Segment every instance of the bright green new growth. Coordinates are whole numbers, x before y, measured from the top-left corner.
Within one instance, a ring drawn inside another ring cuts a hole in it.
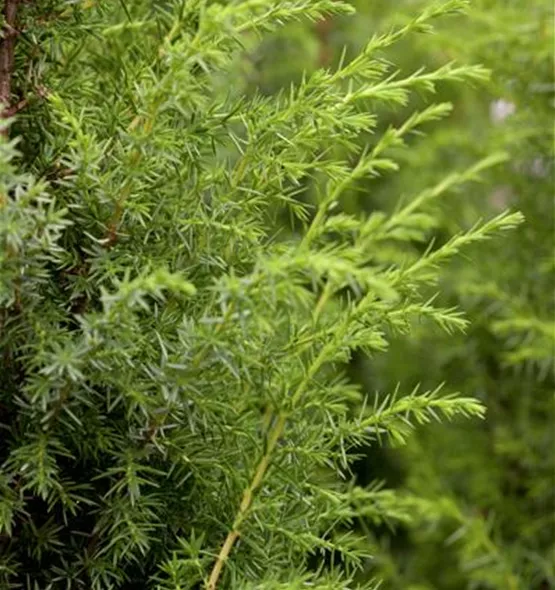
[[[465,326],[456,309],[436,308],[424,289],[438,280],[439,266],[470,244],[519,224],[520,214],[502,214],[436,246],[430,243],[437,200],[500,161],[498,155],[451,175],[389,214],[352,216],[341,212],[341,195],[360,180],[397,170],[393,153],[405,148],[404,137],[450,112],[447,104],[430,106],[361,147],[361,136],[375,131],[377,107],[406,103],[412,92],[431,92],[444,81],[473,81],[486,76],[482,67],[450,65],[401,78],[379,56],[379,51],[411,32],[428,32],[432,19],[464,7],[455,0],[430,8],[408,26],[371,40],[363,54],[333,70],[319,70],[277,97],[245,99],[233,92],[232,66],[253,36],[291,20],[352,11],[342,2],[251,0],[220,5],[199,1],[60,4],[55,22],[40,18],[48,3],[21,7],[30,45],[19,43],[17,65],[26,67],[48,91],[47,102],[36,100],[11,128],[23,158],[15,150],[15,142],[2,144],[1,230],[2,240],[2,387],[0,413],[3,428],[0,515],[0,580],[4,588],[240,588],[349,588],[368,555],[367,543],[350,529],[357,516],[370,516],[377,522],[403,520],[421,502],[376,488],[364,489],[352,485],[349,468],[357,448],[389,437],[402,442],[414,426],[433,419],[483,415],[483,407],[473,398],[415,390],[408,398],[382,397],[374,407],[359,406],[363,394],[342,375],[342,367],[356,349],[370,355],[386,350],[391,333],[406,333],[414,317],[429,317],[449,332]],[[275,217],[285,209],[301,232],[276,231]],[[302,198],[308,182],[319,199],[315,210]],[[23,69],[15,81],[23,93],[29,91]],[[430,244],[415,257],[413,243]]]
[[[415,382],[428,389],[443,379],[453,388],[479,398],[487,407],[486,420],[419,428],[405,448],[378,456],[375,450],[360,471],[368,480],[377,465],[380,477],[436,507],[434,512],[394,531],[368,531],[375,544],[372,574],[383,580],[382,589],[455,590],[469,588],[543,590],[555,586],[555,496],[554,477],[555,409],[555,329],[553,231],[555,227],[553,129],[553,64],[554,6],[549,2],[534,0],[525,4],[504,0],[474,0],[466,17],[442,20],[434,37],[410,36],[388,52],[387,57],[408,71],[422,63],[441,64],[448,54],[450,59],[483,63],[494,71],[490,80],[478,89],[440,87],[437,99],[454,101],[454,115],[414,142],[410,151],[401,155],[402,171],[372,193],[372,206],[387,205],[391,193],[421,189],[443,178],[445,168],[461,167],[500,148],[507,152],[507,161],[484,172],[485,182],[455,198],[442,201],[442,214],[433,218],[443,242],[479,217],[492,215],[510,205],[522,211],[527,221],[507,239],[468,249],[441,274],[441,292],[433,305],[462,309],[470,326],[464,335],[443,335],[426,321],[414,326],[411,338],[396,338],[386,354],[357,368],[366,388],[390,389],[400,380],[408,390]],[[427,6],[427,0],[392,3],[358,3],[361,10],[358,32],[374,28],[388,30],[392,23],[403,23],[418,5]],[[343,24],[349,40],[356,38],[357,29],[347,22]]]

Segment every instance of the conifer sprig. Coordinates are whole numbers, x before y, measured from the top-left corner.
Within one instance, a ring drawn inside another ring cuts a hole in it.
[[[406,105],[413,91],[431,92],[444,81],[470,82],[484,76],[482,67],[451,65],[401,78],[373,54],[411,31],[428,31],[432,19],[461,8],[464,2],[439,3],[386,37],[373,39],[362,55],[331,70],[317,70],[277,96],[238,96],[229,72],[254,38],[292,20],[351,12],[345,2],[246,0],[221,5],[199,0],[158,4],[142,1],[61,6],[64,17],[43,30],[33,21],[43,4],[27,7],[25,16],[40,42],[36,53],[21,46],[20,57],[50,90],[47,100],[13,124],[20,136],[20,154],[5,140],[0,155],[0,234],[4,247],[0,262],[3,348],[0,418],[7,434],[0,449],[0,581],[8,587],[32,581],[44,588],[63,586],[96,590],[129,586],[171,590],[194,588],[356,587],[355,574],[370,556],[368,540],[348,528],[374,502],[383,521],[403,520],[407,511],[384,492],[353,487],[349,473],[358,446],[386,434],[403,441],[411,428],[436,417],[481,416],[482,406],[473,399],[422,393],[385,401],[354,418],[365,395],[340,373],[357,350],[371,356],[386,351],[392,332],[407,334],[416,316],[431,318],[448,332],[465,326],[457,311],[436,305],[424,288],[438,279],[441,265],[465,246],[517,225],[519,214],[504,214],[478,225],[437,247],[432,240],[438,198],[471,181],[498,159],[491,158],[447,179],[391,213],[351,216],[341,209],[345,194],[362,180],[397,171],[396,150],[408,150],[408,135],[448,114],[450,107],[442,103],[409,115],[399,126],[378,134],[376,109]],[[276,235],[276,221],[285,210],[293,215],[293,226]],[[414,242],[431,243],[426,252],[415,254]]]

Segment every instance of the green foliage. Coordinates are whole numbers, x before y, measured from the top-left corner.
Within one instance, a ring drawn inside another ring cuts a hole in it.
[[[31,95],[28,107],[10,127],[13,139],[2,141],[0,194],[2,363],[0,474],[0,581],[4,588],[208,588],[375,588],[377,582],[360,580],[374,547],[355,525],[405,523],[411,514],[430,515],[431,504],[417,495],[355,484],[351,467],[362,447],[393,439],[402,443],[415,426],[437,418],[482,417],[483,404],[468,395],[441,394],[436,385],[405,397],[383,395],[374,405],[344,371],[355,352],[371,356],[386,350],[394,335],[407,335],[418,318],[430,319],[451,333],[466,323],[452,306],[436,306],[433,296],[442,268],[464,249],[522,223],[520,213],[496,213],[433,244],[430,237],[441,222],[441,202],[446,195],[477,180],[504,159],[494,151],[401,200],[391,191],[393,207],[355,215],[342,206],[345,194],[369,180],[396,171],[410,135],[450,113],[446,103],[411,110],[400,123],[383,129],[378,114],[410,104],[415,93],[430,94],[444,84],[477,82],[487,76],[483,66],[446,64],[401,75],[382,56],[383,50],[415,33],[428,33],[435,18],[460,11],[466,3],[453,0],[427,7],[409,22],[368,40],[357,57],[342,60],[336,68],[313,70],[276,95],[246,94],[235,78],[243,60],[262,38],[287,22],[353,12],[347,4],[328,0],[247,0],[218,4],[204,1],[40,2],[20,7],[26,35],[17,47],[14,95]]]
[[[553,445],[555,441],[554,364],[555,359],[553,232],[555,221],[552,120],[553,116],[553,7],[542,1],[528,3],[526,13],[517,2],[475,1],[466,21],[444,21],[432,41],[410,38],[389,57],[411,69],[411,61],[438,63],[448,55],[460,60],[480,61],[493,70],[493,78],[478,92],[468,91],[455,98],[455,116],[417,142],[404,160],[404,169],[390,182],[382,183],[374,204],[385,203],[393,187],[400,192],[441,179],[443,168],[463,165],[500,148],[507,152],[507,162],[486,173],[487,182],[457,199],[443,202],[443,214],[435,219],[439,242],[443,242],[479,216],[488,216],[510,205],[522,211],[527,221],[508,240],[492,242],[486,250],[479,244],[466,251],[467,260],[451,264],[441,278],[441,294],[434,305],[459,308],[470,322],[466,334],[446,339],[426,322],[414,327],[412,339],[396,340],[387,356],[366,367],[376,377],[371,386],[388,389],[400,380],[408,387],[415,382],[431,388],[439,380],[480,399],[488,409],[486,422],[422,430],[402,455],[407,487],[413,493],[446,508],[438,511],[434,528],[415,521],[402,550],[386,548],[387,536],[383,537],[382,570],[386,588],[547,588],[555,585],[554,536]],[[384,28],[392,22],[404,22],[406,11],[380,8]],[[449,93],[440,99],[454,99]]]

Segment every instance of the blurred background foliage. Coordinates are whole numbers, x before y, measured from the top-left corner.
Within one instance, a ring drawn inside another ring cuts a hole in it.
[[[435,100],[454,104],[451,116],[409,140],[413,149],[399,154],[401,170],[355,187],[342,206],[350,213],[385,208],[441,180],[447,170],[457,170],[500,149],[507,153],[506,163],[486,173],[486,182],[446,199],[436,231],[436,245],[462,230],[507,208],[522,210],[528,222],[507,238],[476,246],[465,260],[454,262],[442,276],[442,305],[459,307],[470,322],[466,332],[450,338],[425,321],[416,327],[416,337],[398,339],[386,354],[370,360],[357,359],[351,368],[352,379],[364,384],[371,402],[374,390],[391,391],[400,381],[405,391],[420,383],[425,389],[443,380],[453,389],[481,398],[488,407],[487,421],[424,426],[404,449],[363,450],[357,477],[366,484],[377,479],[426,499],[413,523],[403,528],[377,530],[368,522],[358,523],[374,546],[375,557],[366,575],[384,578],[383,589],[457,589],[542,590],[555,587],[554,434],[554,354],[555,348],[554,293],[553,48],[553,4],[548,0],[474,0],[466,14],[441,21],[434,34],[408,36],[380,57],[399,65],[405,75],[427,63],[430,69],[449,61],[482,64],[492,71],[490,82],[473,87],[443,83]],[[295,24],[267,38],[253,52],[248,49],[237,65],[235,92],[277,93],[318,67],[334,67],[343,57],[358,53],[369,36],[403,23],[428,4],[428,0],[372,1],[358,0],[356,17],[330,19],[310,26]],[[379,116],[382,125],[400,123],[415,104]],[[312,182],[306,181],[305,198],[310,199]],[[372,147],[371,135],[363,139]]]

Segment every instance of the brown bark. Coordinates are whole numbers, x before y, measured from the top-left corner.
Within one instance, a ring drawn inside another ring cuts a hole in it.
[[[316,24],[316,33],[319,40],[320,47],[319,58],[319,67],[325,67],[329,66],[332,58],[332,49],[330,45],[330,36],[333,26],[333,20],[329,17],[327,17]]]
[[[3,12],[5,23],[2,38],[0,44],[0,118],[6,118],[13,114],[11,106],[12,79],[14,64],[14,54],[16,39],[18,33],[15,25],[16,21],[17,7],[20,0],[4,0]]]

